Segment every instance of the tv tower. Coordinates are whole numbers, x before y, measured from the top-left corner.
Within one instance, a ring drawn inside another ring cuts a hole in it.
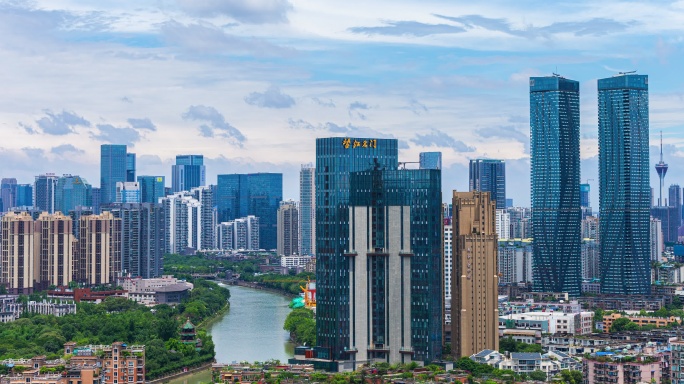
[[[663,206],[662,195],[662,191],[664,183],[664,178],[667,172],[668,168],[668,164],[664,163],[663,159],[662,144],[662,130],[660,133],[660,161],[655,166],[658,175],[660,180],[660,196],[658,202],[658,206]]]

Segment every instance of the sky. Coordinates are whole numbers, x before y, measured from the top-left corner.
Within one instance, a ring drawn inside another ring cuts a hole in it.
[[[684,183],[684,64],[684,1],[449,1],[207,0],[40,0],[34,1],[0,0],[0,177],[16,177],[20,183],[31,183],[35,175],[47,173],[80,175],[99,187],[99,146],[104,143],[126,144],[137,154],[138,175],[165,175],[169,186],[171,169],[176,154],[204,154],[208,183],[215,183],[217,173],[284,172],[284,198],[298,199],[300,164],[315,162],[315,138],[335,136],[397,138],[400,144],[400,161],[417,161],[420,151],[443,152],[443,198],[448,201],[452,189],[468,190],[468,160],[481,157],[507,160],[507,194],[518,206],[529,206],[529,77],[556,74],[580,81],[582,180],[592,184],[592,205],[598,210],[597,79],[632,70],[649,75],[651,164],[658,162],[660,131],[663,137],[665,162],[670,165],[665,184]],[[657,194],[657,175],[651,166],[652,182]]]

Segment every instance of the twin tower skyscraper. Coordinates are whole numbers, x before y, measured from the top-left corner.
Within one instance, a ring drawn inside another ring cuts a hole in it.
[[[598,80],[599,215],[599,230],[601,265],[601,292],[613,294],[648,294],[650,290],[650,261],[649,222],[650,208],[648,79],[647,75],[622,74],[612,77]],[[530,78],[531,175],[532,221],[534,242],[533,271],[536,292],[568,292],[573,298],[581,295],[580,127],[579,82],[555,76]]]

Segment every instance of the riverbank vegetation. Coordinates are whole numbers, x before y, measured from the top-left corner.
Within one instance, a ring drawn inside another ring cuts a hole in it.
[[[306,308],[297,308],[292,310],[285,320],[283,328],[290,333],[290,337],[295,343],[312,346],[316,346],[316,325],[313,311]]]
[[[0,328],[0,360],[11,358],[30,358],[44,354],[48,359],[63,358],[63,344],[69,341],[75,341],[78,345],[97,344],[110,344],[118,340],[131,344],[142,344],[146,346],[146,379],[153,379],[178,370],[213,360],[215,354],[213,340],[204,330],[199,329],[196,336],[202,340],[202,346],[198,351],[193,348],[176,351],[167,347],[167,341],[180,339],[179,331],[182,323],[188,318],[197,323],[209,318],[226,306],[230,295],[229,290],[211,282],[195,279],[193,289],[188,299],[175,307],[164,304],[149,308],[121,297],[111,297],[98,304],[80,302],[76,313],[60,317],[45,315],[28,314],[13,322],[4,324]],[[176,345],[171,341],[168,346]]]

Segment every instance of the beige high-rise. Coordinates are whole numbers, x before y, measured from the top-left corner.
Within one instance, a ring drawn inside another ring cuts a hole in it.
[[[74,264],[74,277],[76,281],[90,285],[107,284],[114,281],[121,270],[121,219],[117,219],[109,212],[104,212],[99,215],[81,216],[79,226],[79,240],[76,245]]]
[[[498,279],[497,262],[498,242],[495,225],[496,203],[490,200],[489,192],[453,192],[453,256],[451,316],[452,320],[452,355],[457,358],[470,356],[485,349],[498,350],[499,346],[498,327],[499,314],[498,309]]]
[[[11,212],[6,214],[2,218],[2,234],[0,237],[2,239],[1,272],[1,283],[7,287],[8,293],[13,294],[28,294],[33,292],[34,288],[34,227],[32,217],[26,212],[22,212],[17,214]]]
[[[72,231],[73,223],[71,218],[59,212],[51,215],[44,211],[35,222],[34,242],[34,276],[36,283],[36,288],[45,289],[51,285],[60,286],[67,286],[73,279],[73,256],[75,239]]]

